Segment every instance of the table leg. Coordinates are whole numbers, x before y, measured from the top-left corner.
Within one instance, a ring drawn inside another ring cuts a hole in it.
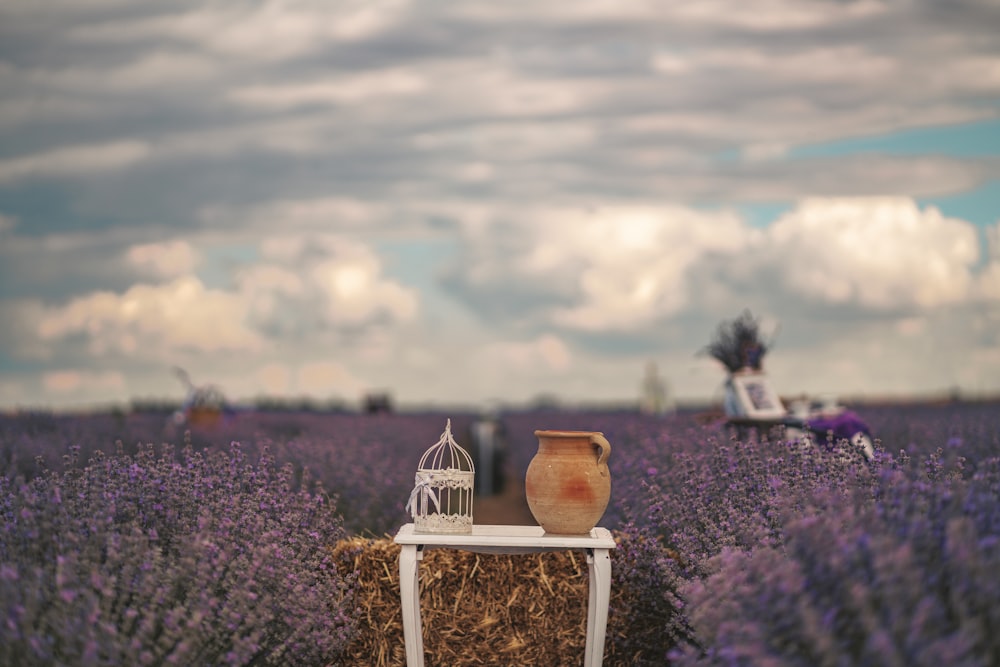
[[[420,616],[419,563],[423,554],[422,549],[415,545],[402,545],[399,558],[402,615],[407,667],[424,667],[424,662],[421,620]]]
[[[611,563],[608,549],[594,549],[588,551],[589,597],[588,601],[587,638],[585,652],[585,667],[601,667],[603,658],[610,597],[611,577]]]

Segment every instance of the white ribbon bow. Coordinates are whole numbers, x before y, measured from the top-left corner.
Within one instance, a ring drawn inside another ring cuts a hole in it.
[[[404,511],[410,511],[412,517],[415,519],[418,511],[418,497],[430,498],[437,512],[440,513],[440,502],[438,497],[430,486],[429,480],[425,478],[417,482],[410,495]],[[423,504],[426,506],[426,499]]]

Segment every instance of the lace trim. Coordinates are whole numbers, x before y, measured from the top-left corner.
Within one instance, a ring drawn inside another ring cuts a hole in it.
[[[471,533],[472,527],[472,517],[468,515],[446,514],[434,513],[432,514],[415,517],[414,524],[414,528],[415,532],[434,533],[450,533],[454,534]]]

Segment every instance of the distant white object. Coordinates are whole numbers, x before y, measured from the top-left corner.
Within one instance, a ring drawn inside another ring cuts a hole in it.
[[[805,420],[810,414],[810,401],[804,398],[800,398],[791,402],[789,408],[789,414],[795,418]]]
[[[763,372],[757,371],[745,370],[732,374],[727,381],[724,408],[727,416],[754,419],[778,419],[786,416],[787,412],[780,398],[771,386],[768,378]]]
[[[851,444],[855,446],[860,451],[867,461],[872,461],[874,458],[874,445],[870,436],[863,432],[856,432],[850,439]]]
[[[640,402],[640,413],[654,415],[662,415],[673,412],[674,407],[669,397],[666,383],[659,375],[657,366],[653,361],[646,364],[646,373],[642,383]]]
[[[733,375],[727,385],[727,397],[726,413],[731,423],[741,427],[752,427],[755,420],[761,420],[757,427],[780,424],[785,427],[784,437],[790,441],[796,441],[821,446],[832,433],[835,439],[848,440],[852,449],[845,450],[849,456],[851,451],[861,454],[867,462],[874,459],[874,443],[866,425],[852,413],[839,404],[835,395],[827,394],[820,396],[818,400],[811,400],[803,396],[792,401],[786,414],[773,414],[771,408],[782,404],[776,395],[768,399],[767,381],[760,373]],[[749,413],[739,411],[750,410]]]

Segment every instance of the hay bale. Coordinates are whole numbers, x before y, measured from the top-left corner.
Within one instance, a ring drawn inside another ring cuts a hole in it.
[[[537,665],[546,667],[581,664],[584,656],[588,589],[586,558],[582,553],[567,551],[521,555],[480,554],[450,549],[426,549],[420,570],[421,608],[425,653],[429,665]],[[399,547],[388,538],[371,540],[356,538],[337,543],[334,551],[343,572],[358,572],[360,634],[349,648],[350,665],[373,667],[405,665],[398,567]]]
[[[488,555],[451,549],[427,549],[420,570],[421,608],[426,664],[460,667],[470,665],[557,667],[582,664],[585,650],[588,583],[586,556],[578,551],[562,551],[522,555]],[[679,639],[692,640],[673,593],[676,584],[669,569],[643,572],[654,564],[641,559],[649,544],[616,535],[619,548],[611,552],[613,579],[603,665],[611,667],[664,664],[666,655]],[[353,538],[338,543],[333,551],[342,574],[357,573],[359,634],[349,648],[349,667],[402,667],[405,663],[398,567],[399,547],[388,537],[380,539]],[[676,553],[657,545],[667,559],[676,560]]]

